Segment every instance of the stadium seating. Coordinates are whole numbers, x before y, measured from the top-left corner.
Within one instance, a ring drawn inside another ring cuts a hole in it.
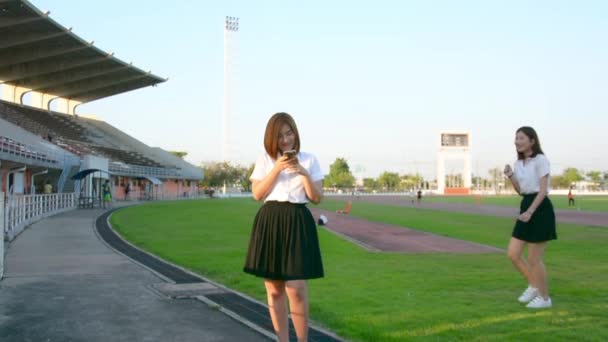
[[[110,160],[127,164],[161,168],[165,166],[148,157],[117,139],[116,134],[112,135],[106,130],[102,130],[99,125],[92,124],[93,120],[86,119],[71,115],[62,114],[14,104],[0,100],[0,118],[10,122],[53,143],[62,148],[80,156],[90,154],[104,157]]]

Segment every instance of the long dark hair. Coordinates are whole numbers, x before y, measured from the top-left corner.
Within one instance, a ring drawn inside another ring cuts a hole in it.
[[[530,157],[532,158],[539,154],[544,154],[541,148],[541,145],[538,136],[536,132],[532,127],[528,126],[521,126],[516,132],[516,134],[520,132],[527,136],[531,140],[533,140],[532,148],[532,154]],[[518,156],[518,160],[523,160],[526,158],[522,152],[517,152]]]

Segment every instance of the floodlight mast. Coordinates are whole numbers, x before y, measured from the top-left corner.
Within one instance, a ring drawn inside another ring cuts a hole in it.
[[[234,36],[239,30],[239,18],[235,17],[226,16],[224,28],[224,92],[222,129],[223,133],[222,141],[222,161],[229,161],[231,157],[230,154],[230,127],[231,105],[231,84],[232,72],[231,68],[234,60],[233,42]]]

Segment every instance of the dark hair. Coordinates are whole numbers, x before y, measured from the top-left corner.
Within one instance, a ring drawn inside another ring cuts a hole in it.
[[[536,132],[532,127],[528,126],[521,126],[516,132],[516,134],[520,132],[527,136],[531,140],[533,140],[532,148],[532,154],[530,157],[534,157],[539,154],[544,154],[541,148],[541,145],[538,136]],[[522,152],[517,152],[518,156],[518,160],[523,160],[526,158]]]
[[[264,139],[264,146],[266,151],[272,159],[276,159],[279,151],[279,141],[280,131],[283,125],[287,124],[295,135],[294,149],[298,152],[300,151],[300,140],[298,130],[295,121],[288,113],[281,112],[273,115],[269,120],[267,124]]]

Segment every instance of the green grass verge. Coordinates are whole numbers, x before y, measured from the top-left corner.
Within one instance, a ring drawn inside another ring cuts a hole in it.
[[[493,205],[518,207],[521,200],[521,196],[479,196],[481,197],[470,195],[472,196],[427,196],[423,198],[423,201],[437,203],[463,203],[489,205]],[[587,211],[600,211],[604,212],[608,211],[608,196],[575,196],[576,203],[576,207],[568,207],[568,201],[567,196],[559,195],[550,195],[551,201],[556,209],[582,210]]]
[[[371,253],[322,229],[319,233],[326,274],[324,279],[309,281],[311,318],[346,338],[356,341],[451,340],[483,341],[492,340],[597,340],[608,340],[608,251],[605,247],[608,237],[608,229],[559,224],[559,240],[549,244],[546,257],[554,309],[541,311],[530,311],[515,301],[526,285],[504,255],[499,253],[475,255]],[[242,272],[252,221],[260,204],[248,199],[233,199],[150,203],[143,206],[122,209],[111,217],[112,224],[126,239],[151,252],[237,290],[264,301],[265,297],[262,281]],[[357,202],[353,202],[353,216],[399,225],[504,248],[510,236],[513,220]],[[327,200],[320,207],[332,210],[344,206],[342,202]]]

